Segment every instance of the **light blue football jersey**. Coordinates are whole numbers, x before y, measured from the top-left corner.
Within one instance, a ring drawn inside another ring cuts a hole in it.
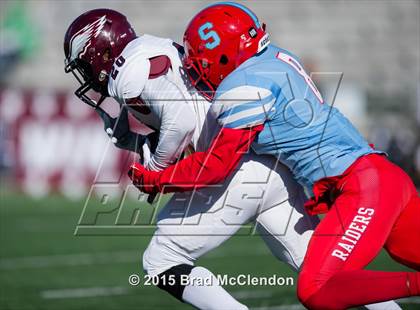
[[[372,149],[361,135],[346,118],[337,109],[326,103],[296,57],[289,52],[270,44],[264,52],[249,59],[225,78],[218,88],[210,111],[217,118],[220,125],[229,128],[246,128],[264,123],[264,127],[251,146],[257,154],[270,154],[276,157],[291,170],[298,182],[310,190],[316,181],[326,177],[340,175],[360,156],[371,153],[381,153]]]

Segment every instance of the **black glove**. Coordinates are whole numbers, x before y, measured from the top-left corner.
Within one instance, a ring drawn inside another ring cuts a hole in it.
[[[158,145],[159,141],[160,132],[158,131],[154,131],[147,135],[147,137],[149,144],[151,153],[154,154]]]
[[[141,135],[131,131],[129,127],[128,114],[127,108],[123,106],[121,109],[119,117],[113,119],[106,111],[99,107],[94,110],[96,111],[103,121],[105,131],[111,139],[112,142],[119,148],[127,150],[141,154],[142,150],[142,147],[146,140],[146,136]]]

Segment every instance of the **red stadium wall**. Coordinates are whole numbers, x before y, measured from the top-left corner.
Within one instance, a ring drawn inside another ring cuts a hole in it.
[[[127,152],[120,151],[114,147],[104,132],[102,122],[92,109],[77,99],[72,93],[8,90],[2,90],[0,94],[0,113],[1,131],[0,144],[2,175],[7,175],[14,185],[24,192],[33,196],[44,196],[54,192],[59,192],[71,198],[82,198],[87,194],[93,182],[118,182],[120,178],[129,157]],[[110,110],[118,111],[117,104],[111,101],[103,103]]]

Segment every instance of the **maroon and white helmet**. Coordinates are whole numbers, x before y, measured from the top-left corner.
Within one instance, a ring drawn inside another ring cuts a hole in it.
[[[120,13],[110,9],[94,9],[81,15],[74,20],[67,30],[64,38],[65,70],[66,73],[72,72],[81,85],[75,92],[76,96],[86,103],[97,108],[108,95],[107,86],[109,77],[114,62],[129,42],[136,38],[135,32],[125,16]],[[88,97],[87,92],[92,89],[102,95],[98,102]]]

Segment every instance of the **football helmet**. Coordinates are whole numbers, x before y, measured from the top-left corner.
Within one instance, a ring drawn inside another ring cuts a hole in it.
[[[214,92],[225,77],[246,60],[265,49],[270,43],[269,36],[265,29],[265,25],[260,23],[258,19],[254,13],[243,5],[231,2],[222,2],[208,6],[193,17],[186,29],[183,40],[185,50],[184,65],[190,79],[193,85],[203,95],[210,100],[214,97]]]
[[[81,15],[74,20],[67,30],[64,38],[65,70],[66,73],[72,72],[81,85],[75,92],[76,96],[86,103],[97,108],[108,95],[107,86],[110,73],[115,60],[120,54],[128,43],[137,37],[135,32],[125,16],[118,12],[110,9],[94,9]],[[96,101],[88,96],[87,92],[92,89],[101,95],[100,99]]]

